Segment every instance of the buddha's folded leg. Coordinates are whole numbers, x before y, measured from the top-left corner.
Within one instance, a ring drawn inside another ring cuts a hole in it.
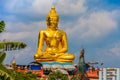
[[[52,55],[45,53],[43,53],[43,54],[39,56],[39,54],[35,54],[34,57],[34,59],[38,62],[43,62],[54,61],[54,57]]]
[[[73,61],[75,57],[73,54],[70,54],[66,53],[62,55],[57,58],[56,57],[56,61],[61,62],[73,62]]]
[[[39,59],[41,58],[35,60],[38,62],[50,62],[55,60],[52,59]]]
[[[63,59],[56,59],[57,62],[68,62],[73,63],[73,60],[69,60]]]
[[[65,53],[65,54],[59,56],[58,59],[62,59],[69,60],[74,60],[75,56],[72,54]]]

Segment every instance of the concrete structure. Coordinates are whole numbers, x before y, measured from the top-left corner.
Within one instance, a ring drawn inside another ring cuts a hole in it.
[[[99,80],[120,80],[120,68],[101,68],[99,72]]]

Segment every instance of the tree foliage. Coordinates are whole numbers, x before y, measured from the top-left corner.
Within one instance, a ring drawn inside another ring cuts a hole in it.
[[[37,79],[37,75],[30,73],[26,73],[18,72],[15,70],[9,70],[4,67],[3,64],[2,64],[6,56],[6,53],[2,52],[1,54],[0,52],[0,80],[40,80],[38,79]]]
[[[0,42],[0,49],[3,49],[3,51],[7,51],[16,50],[22,49],[26,47],[26,44],[22,42]]]
[[[4,21],[0,21],[0,33],[4,31],[5,26],[5,22]]]
[[[64,74],[63,74],[58,70],[56,71],[51,72],[48,76],[48,80],[69,80],[68,76]]]
[[[4,64],[2,64],[6,56],[6,53],[2,52],[1,54],[0,52],[0,80],[14,80],[12,76],[10,75],[8,70],[2,65]]]
[[[14,78],[15,76],[15,80],[38,80],[40,79],[37,79],[37,75],[35,74],[30,73],[26,73],[18,72],[16,70],[15,74]]]
[[[12,76],[9,76],[11,75],[6,72],[2,70],[0,70],[0,80],[14,80]]]

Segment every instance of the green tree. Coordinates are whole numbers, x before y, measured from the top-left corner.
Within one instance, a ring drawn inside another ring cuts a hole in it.
[[[52,71],[48,76],[48,80],[69,80],[68,75],[62,74],[62,71],[61,73],[58,69],[57,71]]]
[[[4,51],[10,51],[15,50],[24,49],[26,46],[27,45],[23,42],[10,42],[4,41],[6,42],[0,42],[0,49],[2,49]]]
[[[0,52],[0,80],[14,80],[12,76],[10,75],[8,70],[2,65],[4,64],[2,64],[6,56],[6,53],[2,52],[1,54]]]
[[[0,33],[4,31],[5,26],[5,22],[4,21],[0,21]]]
[[[16,70],[15,74],[14,78],[15,76],[15,80],[38,80],[40,79],[37,79],[37,75],[35,74],[30,73],[26,73],[18,72]]]

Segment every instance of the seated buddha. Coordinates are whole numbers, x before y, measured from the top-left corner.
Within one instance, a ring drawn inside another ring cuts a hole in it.
[[[75,57],[73,54],[71,54],[67,53],[68,49],[67,37],[65,32],[61,30],[58,29],[59,16],[58,15],[55,10],[55,8],[53,5],[52,7],[49,14],[47,15],[46,19],[47,25],[47,29],[43,30],[42,29],[39,33],[38,42],[38,46],[36,54],[34,55],[34,59],[38,62],[55,62],[53,61],[58,62],[70,62],[72,63]]]

